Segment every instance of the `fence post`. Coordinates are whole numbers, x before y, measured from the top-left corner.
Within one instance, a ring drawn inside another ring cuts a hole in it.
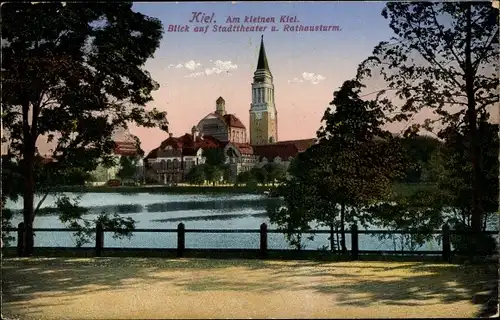
[[[101,222],[97,222],[96,227],[96,236],[95,251],[95,255],[98,257],[100,257],[102,253],[104,246],[104,231],[103,226]]]
[[[359,255],[358,228],[356,224],[353,224],[351,227],[351,254],[352,260],[357,260],[359,259]]]
[[[443,248],[442,256],[443,260],[449,262],[451,257],[451,253],[450,236],[450,229],[449,225],[445,224],[442,228],[442,250]]]
[[[21,257],[22,254],[24,233],[24,222],[20,222],[18,225],[17,236],[17,256],[20,257]]]
[[[185,226],[183,223],[179,223],[177,231],[177,255],[178,257],[182,257],[183,256],[183,252],[185,248]]]
[[[267,254],[267,225],[266,223],[262,223],[260,227],[260,251],[261,257],[265,257]]]

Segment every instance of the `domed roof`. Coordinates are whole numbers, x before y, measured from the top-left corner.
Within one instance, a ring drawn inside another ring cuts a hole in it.
[[[231,114],[227,114],[223,116],[222,117],[227,125],[230,127],[242,128],[245,129],[245,127],[244,125],[235,115]]]

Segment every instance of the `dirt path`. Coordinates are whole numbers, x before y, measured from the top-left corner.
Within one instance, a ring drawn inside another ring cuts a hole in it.
[[[56,258],[32,259],[8,259],[3,262],[3,313],[17,315],[22,318],[51,319],[58,318],[87,319],[196,318],[341,318],[474,317],[479,311],[481,306],[472,304],[472,295],[478,291],[475,287],[482,275],[452,265],[421,263],[352,262],[323,263],[306,261],[289,261],[285,262],[250,260],[214,260],[192,259],[171,260],[165,259],[111,258],[85,259]]]

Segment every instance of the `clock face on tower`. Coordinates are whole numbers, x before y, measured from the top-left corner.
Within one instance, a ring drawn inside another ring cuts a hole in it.
[[[261,118],[262,120],[262,113],[260,112],[256,112],[256,119],[260,120]]]

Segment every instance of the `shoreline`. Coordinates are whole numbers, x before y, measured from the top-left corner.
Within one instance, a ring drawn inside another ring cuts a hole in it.
[[[261,185],[250,187],[245,186],[223,185],[212,186],[208,185],[199,186],[193,185],[179,185],[175,186],[155,185],[142,185],[140,186],[118,186],[114,187],[108,186],[62,186],[52,191],[55,192],[88,193],[122,193],[126,194],[141,193],[179,194],[262,194],[274,190],[279,186],[277,185]],[[400,183],[395,183],[393,187],[394,191],[400,194],[409,194],[414,193],[421,189],[435,186],[432,184],[420,183],[416,184]]]
[[[238,186],[194,186],[190,185],[186,186],[173,186],[151,185],[145,185],[141,186],[119,186],[115,187],[105,186],[63,186],[52,191],[57,192],[88,193],[124,193],[128,194],[137,193],[150,193],[173,194],[219,194],[223,193],[242,194],[264,194],[265,191],[273,190],[277,186],[258,186],[254,187]]]

